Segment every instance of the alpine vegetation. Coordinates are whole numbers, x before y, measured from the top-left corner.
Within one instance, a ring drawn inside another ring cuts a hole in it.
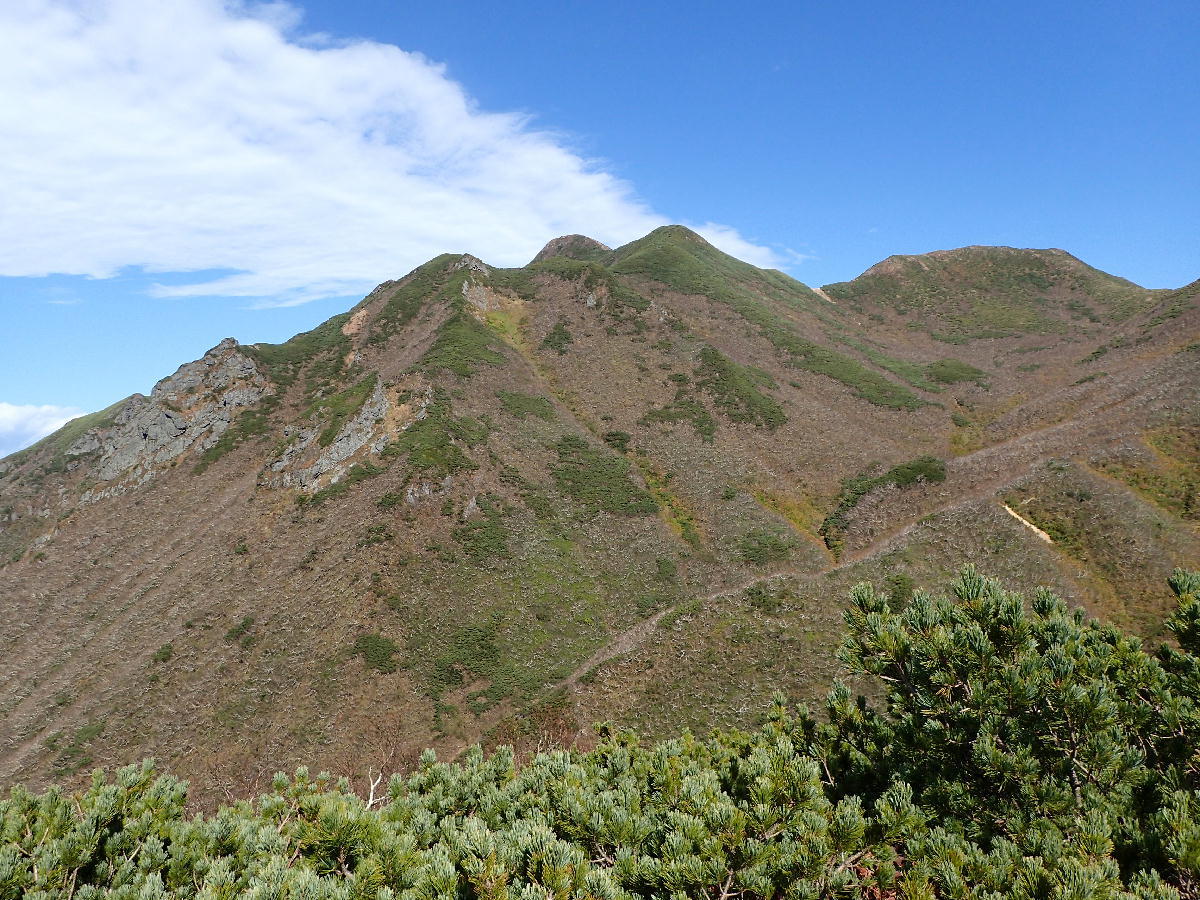
[[[967,568],[944,599],[916,590],[902,607],[863,583],[851,592],[841,659],[876,699],[869,700],[836,683],[822,713],[789,709],[782,696],[758,731],[730,730],[643,746],[634,735],[604,728],[594,750],[541,753],[520,765],[512,750],[470,750],[452,764],[427,751],[411,774],[393,776],[382,795],[358,796],[349,781],[300,769],[293,777],[278,775],[269,794],[188,818],[186,785],[145,762],[108,777],[98,771],[82,794],[13,792],[0,806],[0,897],[7,898],[442,898],[714,898],[1162,898],[1197,897],[1200,882],[1200,574],[1177,570],[1170,580],[1178,606],[1166,624],[1174,641],[1153,651],[1118,629],[1084,617],[1045,589],[1026,599]]]

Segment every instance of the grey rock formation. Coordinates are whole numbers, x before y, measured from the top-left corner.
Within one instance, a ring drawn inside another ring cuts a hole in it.
[[[94,430],[86,432],[65,451],[66,455],[73,457],[86,455],[95,452],[101,448],[101,444],[98,431]]]
[[[203,389],[210,393],[226,392],[232,385],[241,382],[250,382],[261,387],[265,382],[252,359],[237,351],[238,342],[232,338],[227,338],[210,350],[201,359],[182,365],[173,375],[159,381],[152,390],[151,396],[154,400],[179,406],[187,403]],[[237,400],[231,402],[237,406]]]
[[[409,484],[405,489],[405,502],[409,505],[416,505],[425,500],[442,495],[452,486],[453,482],[452,476],[447,475],[438,483],[422,481]]]
[[[476,257],[470,254],[464,254],[456,262],[451,265],[451,270],[469,269],[471,271],[478,272],[484,275],[490,275],[490,270],[488,266]]]
[[[226,339],[198,360],[181,366],[175,374],[156,383],[149,398],[138,393],[129,398],[116,413],[111,425],[86,432],[65,451],[70,458],[98,455],[92,477],[108,483],[129,476],[138,484],[153,476],[156,469],[194,448],[201,452],[215,444],[241,411],[255,405],[272,392],[269,382],[260,374],[253,360],[239,352],[237,341]]]
[[[377,382],[373,392],[356,415],[346,423],[332,442],[309,465],[303,465],[302,461],[320,430],[316,427],[295,431],[298,437],[269,468],[282,474],[277,483],[283,486],[297,487],[308,490],[316,488],[323,476],[329,475],[328,483],[336,483],[346,471],[345,462],[369,444],[372,452],[379,452],[387,442],[387,437],[380,432],[379,425],[390,409],[390,401],[381,383]]]
[[[305,451],[319,433],[319,429],[315,427],[309,428],[299,428],[295,426],[287,426],[284,430],[284,437],[291,441],[279,458],[270,464],[268,468],[273,472],[284,472],[298,464],[302,458]],[[289,485],[293,483],[291,473],[287,473],[277,482],[282,485]]]
[[[498,310],[503,308],[501,297],[488,286],[479,284],[473,280],[465,280],[462,286],[462,292],[465,299],[474,307],[482,312],[488,312]]]

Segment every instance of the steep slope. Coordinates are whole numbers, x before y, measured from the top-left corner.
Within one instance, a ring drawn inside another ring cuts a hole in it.
[[[578,235],[553,240],[526,268],[498,270],[471,256],[447,254],[374,291],[350,311],[281,345],[222,344],[157,385],[0,462],[0,648],[0,779],[34,780],[155,753],[212,797],[303,761],[349,772],[397,765],[429,743],[449,753],[477,739],[523,743],[586,739],[588,723],[611,718],[657,733],[749,721],[759,712],[744,699],[782,689],[801,698],[825,693],[846,583],[868,576],[902,593],[915,577],[941,578],[970,557],[1000,576],[1051,584],[1074,602],[1147,629],[1169,602],[1164,573],[1198,556],[1193,505],[1199,374],[1197,291],[1146,292],[1056,252],[979,248],[883,263],[857,281],[816,292],[785,275],[733,260],[688,230],[672,225],[615,250]],[[995,308],[1038,308],[1054,328],[992,336]],[[990,323],[982,335],[963,325],[950,345],[939,330],[972,318]],[[1050,280],[1034,300],[1012,270]],[[919,281],[921,301],[896,300]],[[1150,600],[1127,609],[1134,587]]]

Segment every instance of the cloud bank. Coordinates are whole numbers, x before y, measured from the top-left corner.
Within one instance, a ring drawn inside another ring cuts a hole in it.
[[[160,272],[210,272],[191,283],[159,288],[160,295],[237,295],[270,306],[359,293],[444,251],[469,251],[499,265],[523,265],[550,236],[580,231],[615,246],[666,222],[637,198],[630,186],[575,151],[564,137],[536,127],[523,115],[482,111],[442,67],[417,54],[376,42],[339,43],[297,33],[298,11],[282,3],[254,6],[209,0],[8,0],[0,6],[0,181],[6,188],[0,216],[0,275],[83,274],[103,279],[130,265]],[[779,265],[779,256],[727,227],[710,223],[696,229],[725,250],[759,265]]]
[[[16,405],[0,401],[0,459],[21,449],[52,433],[68,421],[84,413],[76,408],[48,405]]]

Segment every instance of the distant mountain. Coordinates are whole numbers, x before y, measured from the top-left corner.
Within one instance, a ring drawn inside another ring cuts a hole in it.
[[[350,311],[281,345],[223,343],[154,386],[0,461],[0,780],[36,782],[154,754],[208,798],[246,789],[300,762],[342,771],[400,767],[427,744],[449,754],[475,741],[533,747],[588,739],[590,723],[614,720],[654,736],[755,720],[776,688],[799,698],[823,696],[838,667],[832,656],[848,585],[868,578],[899,596],[942,580],[968,560],[1010,583],[1045,584],[1097,615],[1152,635],[1171,602],[1165,575],[1200,559],[1200,281],[1175,291],[1151,291],[1093,269],[1063,251],[978,247],[884,260],[853,281],[817,289],[726,256],[690,230],[672,225],[615,250],[578,234],[555,239],[525,268],[497,269],[470,255],[447,254],[377,288]]]

